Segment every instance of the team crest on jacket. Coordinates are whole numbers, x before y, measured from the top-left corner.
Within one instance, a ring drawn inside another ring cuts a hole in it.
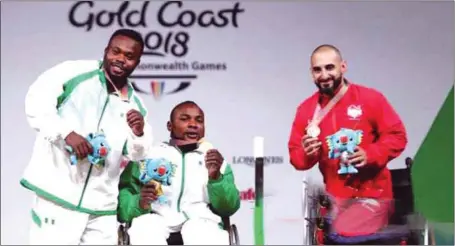
[[[347,115],[353,120],[357,120],[362,114],[362,109],[360,105],[350,105],[347,109]]]

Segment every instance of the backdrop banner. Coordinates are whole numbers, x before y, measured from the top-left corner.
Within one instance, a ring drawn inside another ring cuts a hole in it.
[[[253,214],[255,193],[254,182],[253,136],[261,136],[265,138],[264,197],[265,244],[301,244],[305,241],[302,208],[302,172],[296,171],[289,163],[287,144],[292,123],[298,105],[317,90],[310,76],[310,53],[320,44],[328,43],[339,47],[349,67],[347,77],[354,82],[377,89],[385,95],[404,121],[409,135],[409,143],[404,153],[390,164],[390,168],[404,167],[404,158],[415,154],[453,83],[454,66],[453,62],[454,44],[453,2],[369,2],[261,1],[252,2],[214,1],[123,2],[119,1],[56,1],[52,2],[8,1],[2,3],[1,54],[1,152],[1,244],[27,244],[32,193],[19,186],[19,181],[31,155],[35,134],[26,121],[24,110],[24,98],[31,83],[48,68],[66,60],[101,59],[111,34],[118,28],[131,28],[140,32],[145,39],[145,53],[140,64],[131,78],[150,113],[148,119],[154,127],[155,140],[165,140],[170,136],[165,127],[172,107],[185,100],[193,100],[205,110],[207,137],[232,165],[241,194],[242,207],[230,220],[238,226],[242,245],[254,243]],[[313,180],[322,181],[319,171],[317,166],[306,173]]]

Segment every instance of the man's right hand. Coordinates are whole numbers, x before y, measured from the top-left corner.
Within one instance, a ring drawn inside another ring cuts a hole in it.
[[[71,146],[77,157],[77,159],[81,160],[85,158],[91,153],[93,152],[93,149],[91,145],[85,138],[78,134],[73,131],[65,138],[65,141],[67,145]]]
[[[304,151],[307,156],[320,154],[319,153],[319,151],[322,144],[318,139],[319,138],[314,138],[307,135],[305,135],[302,139],[302,144]]]
[[[141,189],[139,205],[141,208],[145,210],[150,208],[150,204],[151,202],[156,200],[157,198],[157,194],[156,196],[157,191],[156,190],[156,186],[153,184],[145,184]]]

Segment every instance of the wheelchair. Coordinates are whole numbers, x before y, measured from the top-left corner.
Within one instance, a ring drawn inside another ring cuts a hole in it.
[[[406,168],[390,170],[391,172],[394,197],[395,206],[395,210],[389,221],[389,225],[384,228],[375,234],[363,236],[347,237],[330,233],[330,226],[331,222],[328,213],[330,210],[331,203],[322,186],[307,185],[305,192],[307,204],[305,204],[306,208],[307,234],[307,243],[310,245],[356,245],[360,244],[365,245],[429,245],[429,231],[425,219],[420,215],[414,211],[414,203],[411,179],[411,175],[412,159],[408,157],[406,160]]]
[[[229,235],[229,241],[230,245],[240,245],[239,236],[237,228],[235,224],[230,224],[230,217],[222,217],[223,229],[227,231]],[[128,233],[128,229],[132,226],[132,221],[125,223],[120,223],[118,230],[118,245],[130,245],[130,237]],[[181,233],[176,231],[175,233],[171,233],[167,241],[167,245],[184,245]]]

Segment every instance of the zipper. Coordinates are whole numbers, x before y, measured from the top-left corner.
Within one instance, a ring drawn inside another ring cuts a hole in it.
[[[185,154],[182,153],[182,172],[181,185],[180,192],[177,203],[177,211],[180,212],[181,212],[181,208],[180,207],[181,201],[183,194],[184,190],[185,176]]]
[[[84,186],[80,197],[79,202],[77,206],[79,208],[81,207],[82,201],[87,187],[89,178],[93,167],[94,166],[90,164],[90,165],[87,176],[85,180]]]
[[[85,194],[85,193],[88,183],[93,167],[93,166],[91,163],[88,171],[87,176],[85,180],[83,189],[77,207],[80,208],[82,203],[83,198]],[[99,119],[97,125],[97,131],[99,131],[100,124],[104,115],[107,105],[109,101],[109,95],[108,95],[103,107],[100,118]]]

